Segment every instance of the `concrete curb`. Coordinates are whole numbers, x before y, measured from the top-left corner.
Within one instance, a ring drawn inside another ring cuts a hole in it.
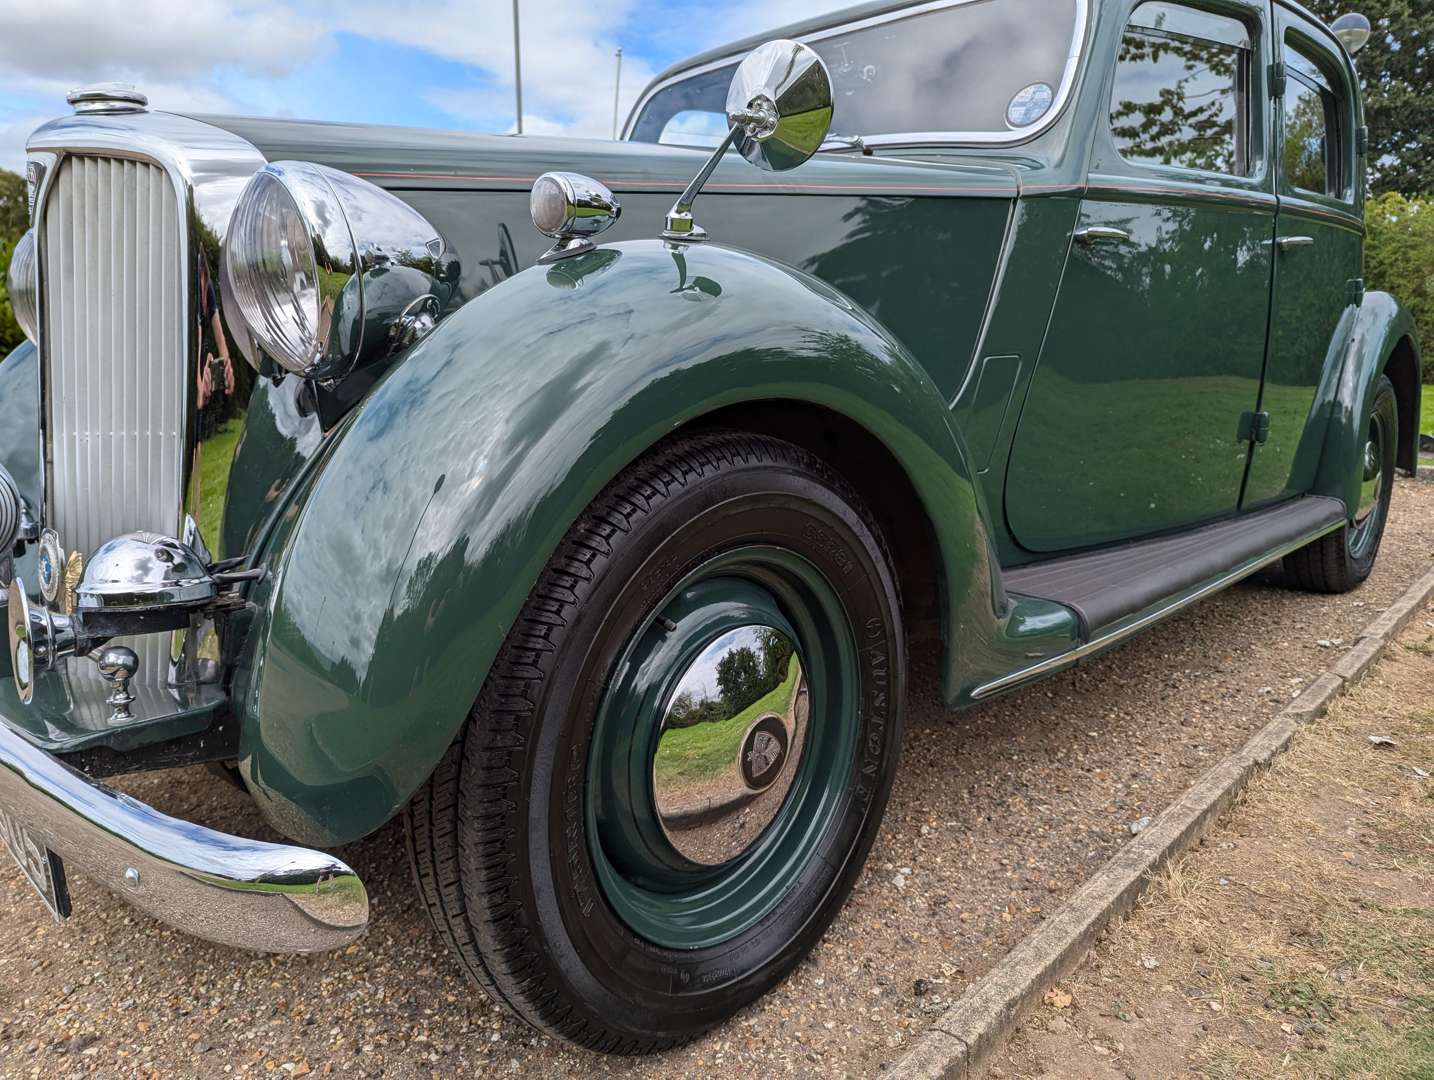
[[[1239,749],[1217,764],[1091,877],[1061,908],[956,1000],[885,1075],[903,1080],[953,1080],[970,1076],[1008,1037],[1023,1015],[1039,1001],[1043,992],[1076,969],[1104,929],[1132,908],[1156,871],[1201,839],[1259,769],[1268,765],[1292,740],[1299,727],[1323,715],[1331,703],[1367,673],[1387,645],[1434,596],[1434,571],[1430,571],[1367,627],[1339,660]]]

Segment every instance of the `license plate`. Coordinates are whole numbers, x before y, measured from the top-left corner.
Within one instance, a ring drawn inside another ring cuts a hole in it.
[[[29,831],[4,810],[0,808],[0,834],[7,848],[57,922],[69,916],[71,908],[62,859],[32,837]]]

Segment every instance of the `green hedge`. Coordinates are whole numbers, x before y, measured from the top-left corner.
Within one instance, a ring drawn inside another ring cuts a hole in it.
[[[1365,277],[1368,288],[1391,292],[1413,312],[1418,328],[1423,360],[1423,381],[1434,384],[1434,198],[1408,199],[1395,191],[1368,201],[1366,209],[1367,233],[1365,253]]]

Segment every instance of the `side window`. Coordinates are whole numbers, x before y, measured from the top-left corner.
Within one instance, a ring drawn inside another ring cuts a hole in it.
[[[658,138],[658,143],[695,148],[713,149],[726,137],[728,130],[725,114],[693,109],[687,109],[676,113],[666,122]]]
[[[1286,44],[1283,57],[1287,76],[1283,107],[1283,156],[1284,180],[1288,187],[1312,193],[1337,197],[1344,196],[1345,184],[1339,98],[1334,91],[1332,82],[1319,66],[1300,50]]]
[[[1137,6],[1125,30],[1116,67],[1110,117],[1111,129],[1117,149],[1126,160],[1239,176],[1250,175],[1250,81],[1252,46],[1249,30],[1239,20],[1171,3],[1151,2]]]

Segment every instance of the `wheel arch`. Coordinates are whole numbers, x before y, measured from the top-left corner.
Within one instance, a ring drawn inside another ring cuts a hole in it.
[[[929,640],[941,638],[944,616],[944,572],[935,525],[909,475],[886,445],[863,425],[846,415],[808,401],[770,399],[749,401],[716,410],[690,420],[681,431],[728,429],[767,435],[799,445],[827,463],[853,487],[876,518],[895,564],[905,625],[910,639]]]
[[[1418,370],[1417,338],[1413,316],[1397,299],[1385,292],[1373,291],[1366,293],[1356,313],[1343,364],[1327,404],[1329,418],[1313,492],[1341,498],[1352,516],[1357,505],[1362,474],[1366,423],[1382,373],[1390,375],[1399,401],[1400,441],[1395,461],[1404,469],[1417,460]]]
[[[521,273],[471,301],[412,351],[358,408],[273,534],[263,559],[270,572],[250,595],[254,621],[235,668],[233,700],[241,725],[241,770],[273,826],[302,843],[336,844],[363,836],[393,816],[431,772],[464,722],[500,644],[561,537],[612,478],[675,430],[736,423],[793,439],[845,471],[897,528],[910,506],[894,496],[915,493],[940,564],[940,602],[950,624],[945,674],[949,695],[1004,660],[1001,592],[981,498],[945,401],[924,370],[878,322],[822,282],[771,261],[711,244],[682,248],[638,240]],[[919,567],[924,548],[911,538],[897,542],[898,559]]]
[[[1419,351],[1412,334],[1404,334],[1398,341],[1389,355],[1384,370],[1394,386],[1398,407],[1400,437],[1396,461],[1398,467],[1413,475],[1418,468],[1418,438],[1420,427],[1421,387]]]

